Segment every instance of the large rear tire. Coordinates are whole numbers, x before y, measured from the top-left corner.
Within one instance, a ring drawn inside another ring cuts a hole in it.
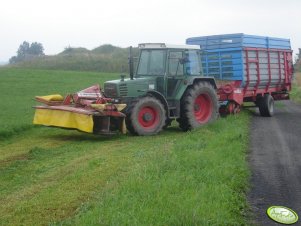
[[[153,135],[159,133],[162,129],[165,124],[166,118],[166,113],[164,107],[160,101],[153,97],[146,96],[139,99],[131,104],[127,111],[126,122],[127,129],[133,134],[138,135],[146,136],[147,135]]]
[[[260,115],[264,117],[272,117],[274,114],[274,101],[273,97],[269,94],[265,94],[263,97],[259,97],[256,102],[259,108]]]
[[[181,101],[181,117],[177,120],[181,129],[185,131],[199,127],[204,125],[213,121],[217,118],[218,114],[218,101],[217,97],[216,92],[211,84],[207,82],[199,82],[194,85],[186,91]]]

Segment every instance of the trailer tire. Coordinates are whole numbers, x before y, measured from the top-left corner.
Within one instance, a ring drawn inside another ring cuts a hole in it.
[[[262,97],[258,97],[260,98],[256,101],[259,108],[260,115],[264,117],[272,117],[274,114],[274,101],[273,97],[269,94],[266,94]]]
[[[148,96],[144,96],[139,99],[131,104],[126,113],[126,125],[129,132],[135,135],[139,135],[143,136],[152,135],[159,133],[163,128],[165,124],[166,120],[166,113],[164,107],[160,101],[153,97]]]
[[[178,120],[180,128],[184,131],[190,130],[204,125],[213,121],[217,119],[219,109],[218,105],[218,101],[216,92],[211,84],[207,82],[200,82],[195,84],[186,91],[181,101],[181,116]]]

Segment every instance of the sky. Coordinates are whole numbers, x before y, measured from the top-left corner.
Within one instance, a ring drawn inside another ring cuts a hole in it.
[[[149,42],[163,42],[173,44],[184,44],[186,39],[191,37],[220,34],[239,33],[286,38],[290,39],[295,55],[301,45],[301,11],[301,0],[184,0],[102,0],[86,0],[82,1],[72,0],[1,0],[0,5],[0,61],[8,61],[10,57],[14,56],[20,44],[24,41],[42,43],[47,55],[56,54],[63,51],[65,47],[83,47],[91,49],[107,43],[122,47],[136,46],[140,43]]]

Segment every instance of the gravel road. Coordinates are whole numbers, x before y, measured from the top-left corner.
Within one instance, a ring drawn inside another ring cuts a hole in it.
[[[251,185],[251,189],[248,196],[249,202],[252,207],[256,225],[281,225],[274,222],[267,217],[266,212],[267,208],[273,205],[279,205],[291,208],[299,215],[299,221],[295,225],[301,225],[301,135],[301,106],[289,101],[282,101],[276,104],[275,115],[272,117],[262,117],[256,112],[252,120],[251,131],[251,138],[249,159],[249,163],[252,170]]]

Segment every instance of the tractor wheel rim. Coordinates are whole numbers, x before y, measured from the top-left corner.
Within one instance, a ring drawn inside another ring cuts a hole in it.
[[[141,108],[138,114],[138,121],[141,126],[145,128],[150,128],[154,127],[158,124],[159,120],[159,117],[158,113],[155,108],[147,106],[142,108]]]
[[[194,114],[195,118],[198,122],[202,124],[208,122],[212,114],[212,105],[213,107],[212,101],[209,95],[207,94],[201,94],[195,99],[194,106]]]

